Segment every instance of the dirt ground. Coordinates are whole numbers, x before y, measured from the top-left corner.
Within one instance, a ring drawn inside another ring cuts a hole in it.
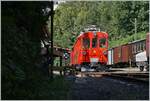
[[[107,77],[101,77],[97,78],[91,77],[81,77],[69,76],[66,78],[72,82],[72,85],[70,95],[70,99],[73,100],[148,100],[149,98],[149,85],[130,82],[130,83],[126,81],[122,81],[114,79]]]

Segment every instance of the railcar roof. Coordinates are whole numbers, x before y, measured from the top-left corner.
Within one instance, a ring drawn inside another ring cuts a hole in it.
[[[132,42],[128,42],[128,44],[131,44],[139,42],[146,40],[147,39],[142,39],[140,40],[136,40]]]
[[[86,32],[81,32],[80,35],[77,36],[77,38],[81,37],[83,35],[88,33],[89,32],[94,32],[92,31],[88,31]],[[99,32],[103,34],[107,34],[107,32],[99,31],[95,31],[98,32]]]
[[[111,49],[122,46],[127,45],[128,45],[140,42],[145,40],[147,39],[143,39],[139,40],[136,40],[132,42],[130,42],[120,45],[110,48],[108,49]]]

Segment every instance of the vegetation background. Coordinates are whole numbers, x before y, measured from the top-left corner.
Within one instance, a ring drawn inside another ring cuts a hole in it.
[[[109,35],[109,48],[122,44],[141,39],[145,38],[146,33],[149,31],[149,5],[148,1],[79,1],[81,2],[75,1],[68,1],[64,3],[61,3],[58,7],[55,12],[54,27],[55,32],[54,33],[54,38],[55,44],[65,47],[71,48],[76,38],[84,28],[85,27],[92,24],[96,25],[103,31],[107,32]],[[137,20],[137,25],[136,23],[137,29],[137,33],[138,34],[134,35],[135,31],[134,24],[135,17]]]

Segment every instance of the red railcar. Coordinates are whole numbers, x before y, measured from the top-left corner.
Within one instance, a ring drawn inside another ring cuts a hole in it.
[[[71,58],[71,65],[73,65],[80,68],[80,67],[85,66],[93,67],[94,68],[101,65],[106,65],[107,63],[107,54],[108,50],[107,52],[108,46],[108,34],[105,32],[101,32],[97,30],[90,29],[90,30],[83,32],[78,36],[75,43],[73,47],[70,55],[71,56],[70,60]]]

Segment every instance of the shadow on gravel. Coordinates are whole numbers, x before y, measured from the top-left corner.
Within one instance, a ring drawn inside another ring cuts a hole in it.
[[[99,78],[89,77],[76,77],[72,76],[68,77],[68,81],[69,79],[72,83],[71,87],[70,100],[148,100],[149,98],[149,87],[147,84],[147,86],[145,85],[133,83],[128,83],[124,81],[115,80],[111,78],[103,77]]]

